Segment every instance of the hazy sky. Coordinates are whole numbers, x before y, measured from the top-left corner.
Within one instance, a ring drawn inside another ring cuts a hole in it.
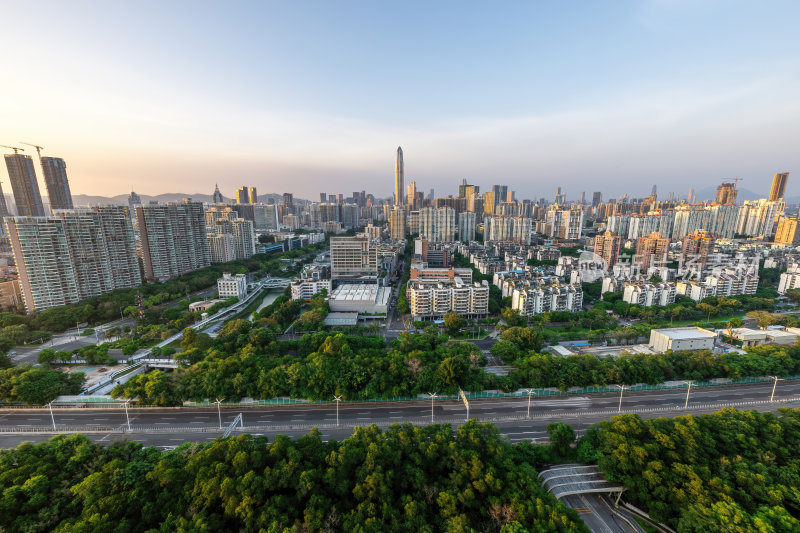
[[[527,2],[229,2],[171,1],[148,2],[4,1],[0,44],[4,50],[0,94],[0,144],[37,143],[66,160],[73,193],[113,195],[123,193],[212,192],[216,181],[227,197],[241,184],[255,185],[260,192],[291,192],[303,197],[365,189],[377,195],[392,195],[395,148],[404,146],[407,180],[440,194],[455,193],[462,177],[487,189],[493,183],[508,184],[521,198],[552,197],[556,186],[562,184],[571,199],[601,189],[607,198],[621,194],[646,195],[654,182],[662,195],[714,187],[724,178],[743,177],[740,187],[766,194],[773,172],[793,170],[786,195],[800,195],[800,2],[690,0]],[[0,183],[11,192],[4,166]]]

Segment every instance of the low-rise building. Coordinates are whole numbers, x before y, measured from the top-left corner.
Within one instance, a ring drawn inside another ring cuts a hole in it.
[[[515,289],[512,293],[512,309],[517,310],[522,316],[531,316],[552,311],[578,312],[582,310],[583,291],[580,283],[574,284],[555,284],[546,286],[521,289]]]
[[[212,299],[210,300],[206,300],[195,302],[190,304],[188,310],[191,312],[204,312],[214,305],[225,301],[222,299]]]
[[[239,274],[233,275],[229,273],[223,273],[223,276],[217,281],[219,297],[225,299],[233,297],[240,299],[244,298],[247,294],[247,278],[245,274]]]
[[[386,314],[391,291],[390,287],[383,287],[376,284],[343,284],[336,288],[331,294],[329,301],[330,310],[336,312],[356,312],[364,314]]]
[[[676,283],[676,290],[677,294],[685,295],[698,303],[707,297],[716,295],[715,287],[704,282],[688,281],[680,281]]]
[[[785,294],[787,290],[800,288],[800,264],[796,263],[792,263],[787,266],[787,270],[780,275],[778,290],[778,294]]]
[[[417,280],[409,282],[406,293],[412,315],[416,319],[431,319],[440,318],[451,311],[463,316],[476,318],[488,315],[489,290],[489,282],[473,283],[465,282],[459,276],[450,280],[434,281]]]
[[[669,305],[675,302],[676,288],[674,283],[637,283],[635,284],[626,284],[623,290],[623,301],[631,304],[635,304],[647,307],[652,306],[664,306]]]
[[[658,353],[663,353],[669,350],[679,351],[709,350],[713,349],[715,340],[717,336],[714,332],[703,328],[695,327],[681,327],[677,328],[652,329],[648,346],[654,351]]]

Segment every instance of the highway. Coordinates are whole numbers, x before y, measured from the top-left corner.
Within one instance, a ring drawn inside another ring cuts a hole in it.
[[[277,434],[301,436],[314,427],[320,428],[323,438],[341,440],[352,434],[354,427],[376,424],[382,427],[407,422],[421,425],[431,423],[431,401],[416,402],[340,404],[338,419],[334,404],[317,404],[222,408],[219,414],[216,408],[129,408],[131,432],[127,432],[126,414],[124,408],[55,408],[52,419],[48,409],[0,410],[0,447],[14,446],[20,442],[43,440],[53,434],[52,425],[54,418],[58,432],[87,432],[94,441],[107,442],[122,438],[164,448],[175,447],[183,442],[212,440],[220,434],[219,426],[227,427],[237,414],[242,413],[244,429],[235,429],[234,434],[245,432],[272,437]],[[605,393],[588,395],[532,397],[529,419],[527,398],[470,400],[470,418],[495,423],[512,442],[524,441],[543,442],[547,440],[546,425],[559,419],[573,426],[579,435],[591,424],[617,415],[619,393]],[[713,412],[727,406],[763,411],[774,410],[781,406],[800,407],[800,381],[779,381],[773,403],[769,402],[773,383],[765,383],[692,389],[688,409],[683,410],[687,389],[627,392],[623,395],[622,412],[635,412],[643,417],[672,416]],[[433,422],[457,425],[466,421],[466,408],[460,400],[434,401]]]

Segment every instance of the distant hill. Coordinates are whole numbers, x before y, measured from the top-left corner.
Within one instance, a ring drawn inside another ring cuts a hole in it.
[[[768,196],[768,190],[763,194],[758,194],[751,191],[752,190],[737,187],[738,192],[737,197],[737,201],[756,200]],[[716,196],[716,191],[717,187],[715,186],[695,191],[695,196],[698,201],[704,201],[713,200]]]

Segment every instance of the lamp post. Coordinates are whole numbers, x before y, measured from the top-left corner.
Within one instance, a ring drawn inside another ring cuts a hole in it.
[[[131,431],[129,415],[128,414],[128,404],[130,400],[126,400],[124,403],[126,418],[127,424],[127,428],[129,432]]]
[[[684,409],[688,409],[688,405],[689,397],[693,381],[692,380],[684,381],[688,385],[687,392],[685,402]]]
[[[774,399],[774,395],[776,390],[777,383],[779,379],[777,376],[767,376],[774,380],[774,382],[770,398],[770,402],[772,403]]]
[[[526,418],[530,418],[531,398],[531,394],[532,396],[533,389],[524,389],[527,391],[528,395],[527,411]]]
[[[431,399],[431,422],[433,425],[434,421],[434,400],[437,395],[438,397],[438,393],[427,393],[430,395]]]
[[[623,394],[625,387],[624,385],[614,385],[615,387],[619,387],[620,391],[620,394],[618,406],[618,412],[621,412],[621,403],[622,405]]]
[[[336,403],[336,424],[338,428],[339,426],[339,404],[342,400],[341,396],[334,396],[334,400]]]
[[[53,430],[56,431],[56,426],[54,418],[54,416],[52,408],[52,400],[48,405],[51,416],[52,423],[53,427]]]
[[[221,402],[225,400],[223,399],[225,398],[221,399],[218,398],[214,403],[216,403],[218,408],[219,430],[220,429],[222,429],[221,416]]]

